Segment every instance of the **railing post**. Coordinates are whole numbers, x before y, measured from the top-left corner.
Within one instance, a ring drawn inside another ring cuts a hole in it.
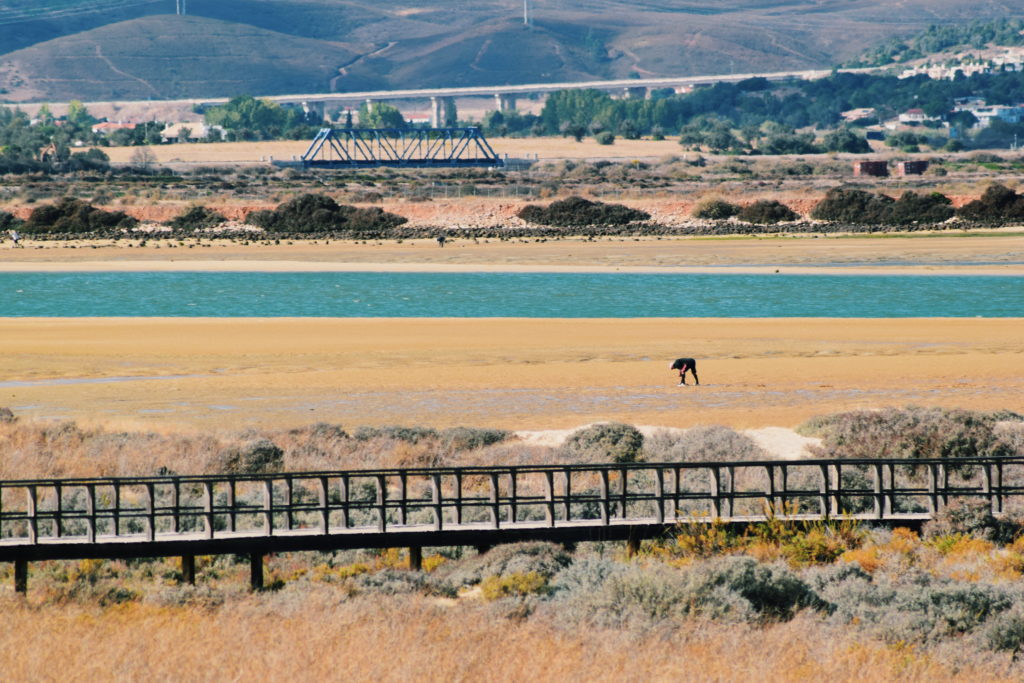
[[[96,509],[95,484],[86,484],[86,535],[88,543],[94,543],[96,539]]]
[[[155,508],[155,485],[151,482],[147,482],[144,487],[145,491],[146,534],[146,540],[151,542],[155,540],[156,531]]]
[[[679,518],[681,487],[681,467],[674,467],[674,485],[673,508],[673,512],[672,516],[673,520],[678,520]]]
[[[26,489],[26,512],[28,524],[28,534],[29,542],[33,544],[38,543],[37,495],[37,490],[35,485],[29,485]]]
[[[830,513],[829,504],[831,498],[830,491],[829,467],[825,463],[818,466],[820,471],[819,496],[819,511],[821,516],[827,519]]]
[[[182,582],[191,585],[195,585],[195,556],[190,554],[181,556],[181,564]]]
[[[888,475],[888,484],[883,502],[883,515],[888,516],[893,514],[896,507],[895,499],[896,483],[895,465],[891,463],[884,465]],[[885,486],[884,480],[882,485]]]
[[[179,480],[175,478],[172,482],[172,488],[170,505],[172,510],[171,527],[172,534],[180,532],[180,484]]]
[[[206,538],[214,538],[213,502],[212,481],[202,481],[202,499],[203,509],[204,531]]]
[[[883,491],[883,466],[880,462],[872,465],[873,501],[873,513],[875,518],[880,520],[884,518],[882,489]]]
[[[121,495],[120,484],[117,480],[113,480],[113,505],[112,518],[113,534],[116,536],[120,535],[120,523],[121,501]]]
[[[841,464],[837,463],[829,467],[832,480],[830,502],[830,515],[837,515],[841,513],[840,506],[840,494],[842,490]]]
[[[609,471],[603,468],[600,472],[600,488],[599,493],[600,497],[599,506],[601,522],[605,525],[609,524],[610,511],[609,492],[610,488],[609,483]]]
[[[443,530],[442,488],[440,475],[436,474],[431,474],[431,501],[433,510],[434,522],[434,530],[439,531]]]
[[[551,471],[544,471],[545,478],[544,482],[545,486],[545,514],[546,522],[549,527],[555,527],[554,486],[554,473]]]
[[[284,479],[285,487],[286,527],[288,530],[292,530],[294,525],[293,508],[293,480],[291,476],[286,476]]]
[[[318,478],[318,493],[319,515],[319,521],[318,528],[321,534],[329,534],[329,510],[328,487],[328,481],[327,477],[322,476]]]
[[[378,531],[382,533],[387,530],[387,485],[385,475],[378,475],[375,477],[376,485],[376,503],[378,515]]]
[[[986,462],[983,467],[982,495],[985,495],[991,512],[995,513],[995,502],[993,494],[993,483],[992,462]]]
[[[500,528],[499,492],[499,487],[498,474],[494,472],[489,473],[490,487],[490,493],[489,493],[491,524],[492,528],[496,529]]]
[[[232,532],[236,531],[237,520],[236,497],[236,480],[232,477],[227,480],[226,504],[228,508],[227,525],[227,531]]]
[[[627,490],[628,484],[628,475],[629,471],[625,468],[621,468],[619,472],[621,477],[620,498],[620,519],[627,520],[628,496]]]
[[[509,513],[509,519],[510,523],[515,523],[517,520],[518,512],[517,497],[518,493],[517,478],[517,471],[515,467],[510,468]]]
[[[263,499],[263,533],[268,536],[273,535],[274,526],[273,513],[273,479],[262,479]],[[260,587],[262,587],[262,568],[261,571],[260,580],[261,582]]]
[[[455,525],[461,525],[463,521],[463,489],[462,472],[460,469],[456,469],[454,473],[455,479]]]
[[[721,475],[721,469],[717,466],[709,466],[709,473],[710,514],[713,519],[720,519],[722,516],[720,493]]]
[[[655,517],[658,524],[662,524],[665,522],[664,477],[664,470],[659,467],[655,472],[655,491],[656,513]]]
[[[350,494],[349,477],[343,473],[339,479],[339,495],[341,506],[341,528],[345,529],[349,528],[350,522],[349,506],[350,502]]]
[[[928,481],[928,500],[929,512],[933,515],[937,513],[939,508],[938,495],[938,469],[936,464],[930,463],[928,467],[929,476]]]
[[[571,521],[571,469],[567,467],[563,471],[564,489],[565,495],[563,504],[564,512],[564,518],[566,522]]]
[[[939,465],[941,474],[941,489],[940,502],[943,509],[948,506],[949,474],[949,469],[945,463]]]
[[[767,481],[765,489],[766,508],[772,515],[780,515],[781,513],[776,504],[776,492],[774,470],[773,465],[766,465],[765,469],[767,477]]]
[[[726,489],[725,494],[726,494],[724,510],[727,518],[732,518],[735,514],[735,466],[728,466],[726,469],[727,476]]]
[[[63,511],[62,488],[61,484],[57,482],[54,487],[56,499],[55,502],[55,511],[54,526],[55,536],[59,539],[62,535],[62,521]]]
[[[996,480],[995,484],[996,488],[996,513],[1002,513],[1004,509],[1004,498],[1003,493],[1004,469],[1003,462],[1000,461],[996,463]]]
[[[399,525],[405,525],[407,520],[407,494],[408,488],[407,473],[403,470],[399,472],[399,493],[398,522]]]

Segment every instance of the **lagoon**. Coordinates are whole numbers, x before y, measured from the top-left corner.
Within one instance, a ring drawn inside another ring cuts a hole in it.
[[[613,318],[650,317],[828,317],[851,318],[942,317],[1024,317],[1024,278],[1000,276],[790,275],[605,273],[237,272],[34,272],[30,273],[0,273],[0,317],[458,317]]]

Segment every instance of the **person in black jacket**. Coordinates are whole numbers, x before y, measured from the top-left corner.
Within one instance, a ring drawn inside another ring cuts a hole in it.
[[[699,386],[699,381],[696,369],[696,361],[692,358],[678,358],[670,364],[670,369],[674,370],[678,370],[680,379],[680,385],[686,385],[685,377],[687,370],[692,374],[695,384]]]

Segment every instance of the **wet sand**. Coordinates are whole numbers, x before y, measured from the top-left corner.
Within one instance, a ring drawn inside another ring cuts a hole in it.
[[[813,415],[847,409],[909,404],[1024,411],[1024,319],[728,319],[534,320],[516,319],[6,319],[2,321],[4,353],[0,361],[0,403],[29,418],[70,419],[124,428],[233,429],[248,426],[297,426],[322,421],[347,425],[400,423],[445,426],[460,424],[518,429],[564,429],[606,418],[675,428],[718,423],[740,428],[795,425]],[[678,387],[667,362],[680,354],[698,357],[702,386]]]

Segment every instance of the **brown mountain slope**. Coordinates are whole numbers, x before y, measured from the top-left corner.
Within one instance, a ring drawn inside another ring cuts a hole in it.
[[[358,54],[345,45],[275,33],[250,26],[197,17],[164,15],[131,20],[51,41],[5,55],[0,61],[0,87],[7,89],[6,99],[14,101],[78,98],[84,100],[165,98],[322,90],[327,81],[338,74],[338,67],[354,60]]]

